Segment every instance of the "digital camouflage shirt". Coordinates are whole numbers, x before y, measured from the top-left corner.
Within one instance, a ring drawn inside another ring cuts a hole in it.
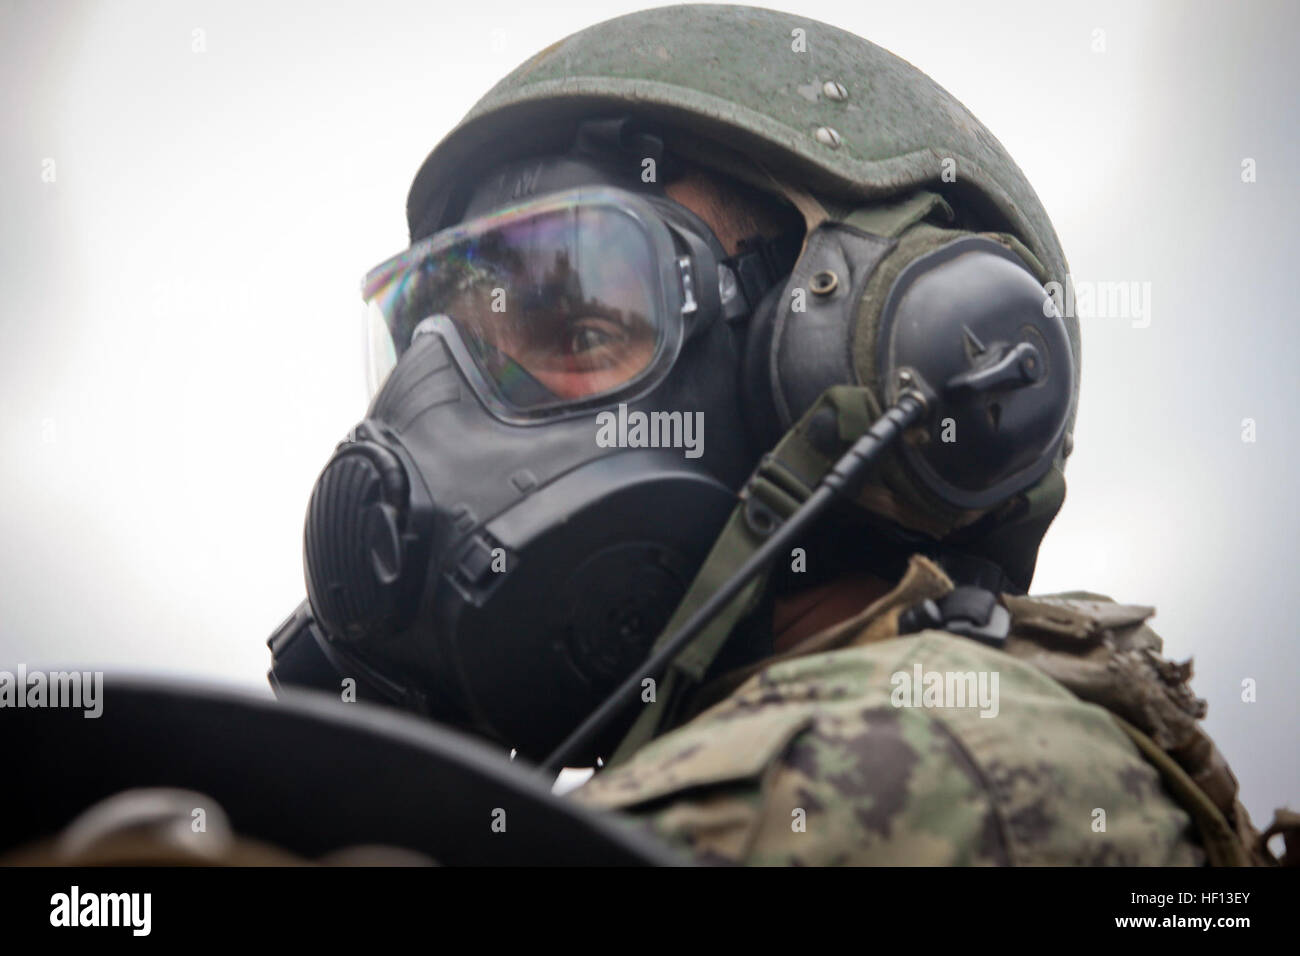
[[[1193,821],[1109,710],[1079,697],[1047,672],[1085,690],[1089,680],[1129,701],[1115,706],[1157,737],[1188,733],[1205,710],[1182,683],[1191,671],[1158,658],[1159,640],[1142,622],[1153,612],[1095,598],[1003,599],[1012,609],[1012,635],[1004,651],[936,629],[898,637],[898,613],[924,599],[942,596],[954,587],[938,566],[916,556],[899,586],[858,615],[759,665],[719,702],[594,777],[574,795],[587,805],[614,810],[701,862],[792,865],[875,864],[960,865],[1197,865],[1206,859]],[[1074,646],[1064,665],[1017,635],[1034,631]],[[1130,660],[1133,682],[1116,670],[1115,659]]]

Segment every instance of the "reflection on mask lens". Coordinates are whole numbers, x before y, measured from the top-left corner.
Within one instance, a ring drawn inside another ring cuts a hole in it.
[[[393,337],[394,357],[408,346],[413,327],[430,314],[446,314],[453,320],[482,371],[501,397],[518,409],[596,396],[628,384],[650,366],[663,335],[658,313],[656,257],[644,228],[635,218],[610,205],[580,204],[560,208],[508,213],[436,236],[426,249],[412,249],[413,256],[372,277],[366,291]]]
[[[368,395],[372,396],[378,391],[397,361],[397,355],[392,336],[382,311],[374,300],[366,304],[366,366]]]

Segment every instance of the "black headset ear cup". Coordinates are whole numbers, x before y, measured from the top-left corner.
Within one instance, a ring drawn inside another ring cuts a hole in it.
[[[789,280],[788,274],[780,279],[769,288],[747,323],[743,355],[741,380],[743,411],[751,439],[759,449],[771,450],[784,434],[777,411],[773,391],[771,349],[777,313]]]

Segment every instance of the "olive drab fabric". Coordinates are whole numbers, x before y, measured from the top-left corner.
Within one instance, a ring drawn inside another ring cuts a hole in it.
[[[701,693],[696,716],[646,745],[628,760],[599,773],[575,794],[585,804],[622,811],[630,821],[707,862],[769,864],[1185,865],[1270,862],[1236,797],[1236,781],[1196,723],[1205,706],[1185,686],[1190,669],[1159,657],[1160,640],[1144,623],[1153,611],[1082,594],[1045,598],[1001,597],[1013,618],[1005,650],[936,629],[898,636],[898,615],[922,600],[945,596],[954,586],[937,564],[915,555],[899,585],[859,614]],[[993,706],[899,706],[897,676],[929,673],[998,675]]]

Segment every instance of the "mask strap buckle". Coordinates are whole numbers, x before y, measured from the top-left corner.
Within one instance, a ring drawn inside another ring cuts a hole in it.
[[[815,490],[776,455],[769,453],[764,455],[755,471],[739,495],[745,506],[744,514],[746,523],[753,532],[764,539],[784,521],[801,507]]]
[[[730,322],[750,316],[768,290],[789,273],[798,254],[802,238],[800,233],[792,231],[776,237],[753,236],[740,241],[738,253],[720,261],[720,265],[729,270],[735,278],[739,295],[728,298],[724,292],[724,316]]]

